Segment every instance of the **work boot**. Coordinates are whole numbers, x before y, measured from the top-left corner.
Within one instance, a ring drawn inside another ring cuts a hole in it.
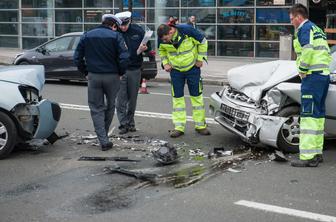
[[[119,134],[122,135],[127,133],[128,131],[128,127],[126,126],[120,126],[119,129]]]
[[[316,155],[315,155],[313,159],[307,160],[302,160],[298,159],[294,160],[291,162],[291,166],[296,167],[317,167],[319,164],[321,159]]]
[[[113,147],[113,143],[112,142],[108,142],[108,143],[101,145],[101,149],[102,151],[106,151],[112,148]]]
[[[128,131],[132,132],[136,132],[136,130],[135,126],[129,126],[128,129]]]
[[[184,132],[177,130],[173,129],[175,130],[171,130],[169,131],[171,139],[172,138],[176,138],[181,136],[184,135]]]
[[[322,154],[317,154],[316,156],[319,162],[319,163],[323,163],[324,160]]]
[[[196,127],[195,131],[201,135],[211,135],[210,131],[206,128],[201,129],[197,129]]]

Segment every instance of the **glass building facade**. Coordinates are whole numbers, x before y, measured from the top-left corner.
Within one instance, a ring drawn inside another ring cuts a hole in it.
[[[293,32],[288,13],[289,8],[294,4],[296,0],[133,0],[133,21],[144,24],[154,31],[159,24],[167,22],[169,16],[177,16],[180,23],[186,22],[189,16],[195,15],[197,19],[197,28],[205,34],[209,42],[209,55],[213,56],[256,57],[279,57],[279,35],[284,34],[292,34]],[[48,40],[69,32],[86,31],[100,24],[102,13],[116,13],[120,11],[120,5],[124,4],[124,11],[128,8],[128,0],[0,0],[0,47],[7,47],[28,49],[36,46]],[[156,45],[155,35],[151,44]]]

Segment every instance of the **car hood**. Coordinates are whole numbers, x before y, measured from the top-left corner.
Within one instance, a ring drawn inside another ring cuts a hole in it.
[[[251,64],[231,69],[228,72],[228,81],[231,87],[243,93],[252,99],[257,102],[261,99],[262,93],[263,91],[272,87],[282,82],[294,77],[298,74],[296,66],[295,61],[281,60],[272,61],[263,63]]]
[[[45,80],[44,67],[40,65],[24,65],[20,66],[5,66],[0,68],[0,81],[3,81],[15,83],[34,87],[40,91],[42,90]]]

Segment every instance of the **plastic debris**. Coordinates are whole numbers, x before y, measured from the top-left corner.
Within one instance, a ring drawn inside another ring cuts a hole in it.
[[[178,157],[176,148],[172,144],[166,143],[158,148],[151,151],[153,155],[154,158],[160,163],[165,165],[174,163],[174,162],[178,160]]]
[[[275,153],[273,153],[269,155],[268,155],[270,160],[272,161],[283,162],[287,162],[288,160],[284,154],[283,153],[283,152],[276,150]]]

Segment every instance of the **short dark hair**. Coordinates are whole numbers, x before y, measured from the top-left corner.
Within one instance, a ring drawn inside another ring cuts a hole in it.
[[[307,19],[309,16],[307,7],[303,6],[305,5],[300,4],[296,4],[294,5],[290,8],[289,13],[295,16],[297,15],[301,15],[303,18]]]
[[[166,24],[162,24],[158,27],[157,32],[157,36],[161,39],[164,35],[168,35],[171,28],[171,27]]]
[[[112,20],[107,19],[103,21],[102,20],[102,25],[111,27],[115,25],[117,25],[117,23],[116,22]]]

